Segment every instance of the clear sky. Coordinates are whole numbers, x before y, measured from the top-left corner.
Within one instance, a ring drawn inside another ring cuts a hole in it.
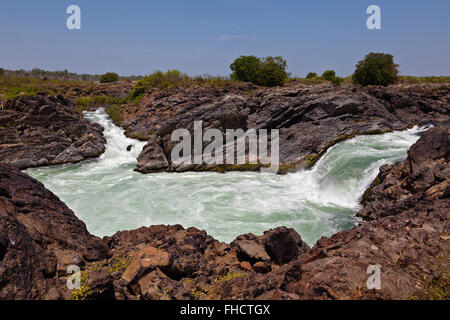
[[[288,71],[297,76],[303,76],[310,71],[320,73],[327,69],[334,69],[340,77],[351,74],[357,61],[369,52],[383,52],[393,54],[402,74],[415,75],[450,75],[450,0],[313,0],[206,0],[166,0],[162,1],[142,0],[117,1],[113,0],[0,0],[0,66],[9,69],[30,69],[34,67],[49,70],[65,70],[80,73],[103,73],[111,70],[122,75],[147,74],[157,70],[178,69],[192,75],[203,74],[226,75],[230,73],[229,66],[239,55],[282,56],[288,61]],[[382,15],[382,30],[368,30],[366,26],[366,9],[371,4],[380,5]],[[66,26],[66,8],[73,4],[79,5],[82,12],[82,30],[68,30]]]

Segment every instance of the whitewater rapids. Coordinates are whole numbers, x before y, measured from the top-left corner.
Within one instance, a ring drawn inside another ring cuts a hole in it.
[[[114,125],[102,108],[94,112],[85,112],[85,117],[105,127],[104,133],[107,140],[106,151],[100,158],[76,164],[30,169],[26,172],[40,181],[70,207],[85,224],[91,233],[100,236],[111,235],[118,231],[135,229],[140,227],[161,224],[177,224],[206,230],[208,234],[219,240],[229,242],[238,235],[250,232],[259,235],[269,229],[279,226],[293,227],[307,243],[312,244],[322,236],[329,236],[339,231],[349,229],[358,223],[355,213],[360,207],[359,203],[362,195],[378,173],[380,166],[404,160],[411,145],[415,143],[426,128],[415,127],[405,131],[369,136],[359,136],[331,147],[311,170],[284,175],[261,174],[253,172],[207,173],[161,173],[145,175],[133,171],[138,156],[146,143],[125,137],[123,129]],[[126,151],[128,145],[134,145],[130,152]]]

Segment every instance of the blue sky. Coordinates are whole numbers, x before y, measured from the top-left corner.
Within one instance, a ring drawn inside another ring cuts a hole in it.
[[[320,73],[328,69],[334,69],[340,77],[353,73],[355,64],[369,52],[384,52],[393,54],[402,74],[415,75],[450,75],[450,0],[409,0],[381,1],[349,0],[345,1],[329,0],[272,0],[229,0],[225,1],[207,0],[160,1],[142,0],[114,1],[98,0],[67,1],[63,0],[2,0],[0,4],[0,66],[9,69],[29,69],[36,67],[48,70],[67,70],[79,73],[103,73],[111,70],[122,75],[147,74],[157,70],[178,69],[192,75],[202,74],[229,75],[229,66],[238,55],[275,56],[280,55],[287,59],[289,72],[300,77],[311,71]],[[82,29],[70,31],[66,27],[66,8],[73,4],[80,5],[82,12]],[[382,30],[367,30],[366,25],[366,9],[371,4],[380,5],[382,14]]]

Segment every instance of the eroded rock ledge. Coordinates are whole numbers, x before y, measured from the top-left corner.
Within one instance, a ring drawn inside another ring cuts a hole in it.
[[[376,134],[405,129],[413,125],[434,122],[450,122],[450,88],[449,84],[439,85],[401,85],[386,87],[374,87],[360,88],[348,85],[337,87],[331,84],[305,85],[293,82],[283,87],[263,88],[250,85],[234,88],[210,88],[204,87],[176,88],[150,93],[137,105],[128,105],[122,108],[123,125],[130,136],[149,140],[138,159],[137,171],[144,173],[164,171],[173,171],[212,170],[217,171],[240,170],[259,170],[260,164],[216,166],[200,165],[175,165],[171,160],[171,152],[176,143],[171,141],[171,133],[178,128],[188,129],[193,136],[193,121],[203,121],[203,129],[216,128],[223,132],[227,129],[280,129],[280,173],[294,171],[300,167],[311,167],[330,146],[359,134]]]
[[[31,97],[23,96],[7,102],[0,112],[0,161],[22,169],[33,167],[79,162],[89,158],[97,157],[104,152],[106,141],[103,136],[103,129],[100,125],[90,122],[74,110],[69,101],[62,96],[54,97],[43,94]]]
[[[348,231],[339,232],[330,238],[321,238],[313,248],[309,248],[294,230],[282,227],[271,230],[258,237],[251,234],[242,235],[230,244],[222,243],[195,228],[184,229],[180,226],[155,226],[120,232],[102,240],[88,233],[84,224],[55,196],[40,183],[9,165],[0,164],[0,298],[5,299],[283,299],[383,299],[434,298],[442,285],[448,290],[450,235],[450,211],[448,166],[449,158],[449,126],[434,128],[425,133],[411,149],[405,162],[382,169],[376,185],[372,186],[365,198],[365,208],[359,213],[371,219]],[[83,269],[82,288],[72,292],[66,288],[66,267],[74,263]],[[381,290],[367,289],[367,267],[376,264],[381,268]]]

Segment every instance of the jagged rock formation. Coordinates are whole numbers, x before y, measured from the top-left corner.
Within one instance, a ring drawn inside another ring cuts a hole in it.
[[[21,169],[40,166],[78,162],[90,158],[97,157],[104,152],[106,141],[103,136],[103,128],[99,125],[86,120],[83,116],[74,111],[68,100],[61,96],[53,97],[44,94],[31,97],[23,96],[7,102],[0,112],[0,161],[14,166]]]
[[[261,164],[243,166],[237,165],[222,166],[206,165],[175,165],[171,158],[171,151],[178,142],[171,142],[171,135],[174,130],[180,128],[188,129],[193,136],[194,121],[203,121],[203,129],[216,128],[223,132],[227,129],[280,129],[280,173],[294,170],[300,167],[310,167],[330,146],[359,134],[376,134],[394,130],[400,130],[416,124],[450,121],[450,85],[430,85],[378,87],[369,87],[361,89],[353,86],[336,87],[330,84],[307,86],[293,82],[285,87],[269,88],[261,88],[250,85],[240,88],[213,88],[205,87],[177,88],[149,93],[138,105],[129,105],[123,108],[122,113],[124,120],[122,125],[127,129],[128,135],[149,140],[138,160],[137,171],[144,173],[164,171],[213,170],[259,170]]]
[[[282,227],[271,230],[258,237],[251,234],[242,235],[230,244],[218,242],[204,232],[194,228],[184,229],[180,226],[155,226],[120,232],[102,240],[88,234],[85,227],[64,204],[38,182],[8,165],[0,164],[0,298],[40,299],[45,298],[129,299],[404,299],[415,297],[428,297],[429,286],[442,283],[448,287],[450,240],[450,201],[448,196],[449,126],[434,128],[425,133],[409,151],[407,160],[403,163],[383,168],[376,186],[372,186],[365,198],[365,207],[359,214],[373,219],[347,231],[340,232],[330,238],[321,238],[313,248],[309,248],[294,230]],[[70,264],[78,264],[83,268],[82,288],[72,292],[64,287],[66,278],[65,269]],[[369,275],[366,270],[372,265],[379,266],[381,273],[381,290],[369,289],[366,284]],[[405,196],[413,199],[399,205]],[[434,295],[441,288],[431,287]],[[385,200],[383,208],[375,204]]]
[[[367,220],[380,218],[389,215],[398,214],[406,212],[412,208],[419,208],[424,201],[424,206],[431,200],[436,200],[436,202],[443,198],[448,198],[450,194],[450,144],[449,127],[437,127],[429,130],[408,152],[408,156],[405,162],[389,166],[385,165],[380,168],[380,173],[376,179],[365,193],[363,197],[364,208],[357,215]]]
[[[69,265],[85,266],[89,261],[94,261],[107,257],[108,250],[102,240],[89,234],[84,223],[77,219],[71,210],[39,182],[35,180],[11,166],[0,163],[0,299],[52,299],[71,298],[71,293],[67,290],[65,278],[67,277],[66,270]]]

